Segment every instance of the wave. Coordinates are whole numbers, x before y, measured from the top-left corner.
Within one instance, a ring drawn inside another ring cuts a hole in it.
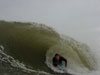
[[[68,60],[68,65],[67,69],[69,73],[75,73],[86,72],[94,70],[96,70],[97,67],[95,59],[90,51],[90,48],[85,44],[79,42],[69,37],[62,36],[51,28],[46,26],[47,25],[35,23],[30,23],[14,22],[0,21],[0,44],[4,46],[0,48],[5,48],[4,51],[7,55],[9,55],[14,58],[14,59],[19,61],[27,65],[25,66],[34,70],[47,72],[49,73],[58,72],[62,72],[53,67],[52,63],[52,59],[56,53],[57,53],[64,57]]]

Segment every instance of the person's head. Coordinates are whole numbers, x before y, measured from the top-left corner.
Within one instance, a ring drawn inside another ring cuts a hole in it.
[[[60,55],[59,54],[55,54],[56,59],[59,60],[60,59]]]

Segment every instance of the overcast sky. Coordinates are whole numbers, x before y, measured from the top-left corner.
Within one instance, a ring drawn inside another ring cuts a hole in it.
[[[0,20],[17,21],[23,21],[36,22],[45,24],[54,28],[60,33],[70,36],[78,40],[89,43],[89,44],[94,46],[95,47],[100,48],[100,0],[0,0]]]

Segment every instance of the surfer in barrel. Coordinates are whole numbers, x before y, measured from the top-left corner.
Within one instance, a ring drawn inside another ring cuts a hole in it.
[[[66,71],[65,70],[67,66],[67,60],[63,57],[58,54],[55,54],[54,58],[53,56],[53,66],[54,66],[58,69],[62,71]],[[64,64],[62,63],[65,62]]]

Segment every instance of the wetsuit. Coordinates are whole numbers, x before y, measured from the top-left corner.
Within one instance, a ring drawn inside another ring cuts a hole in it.
[[[53,66],[57,67],[58,65],[62,66],[62,63],[64,60],[65,64],[65,68],[67,65],[67,60],[61,56],[60,55],[60,59],[58,61],[56,57],[56,55],[53,59]]]

